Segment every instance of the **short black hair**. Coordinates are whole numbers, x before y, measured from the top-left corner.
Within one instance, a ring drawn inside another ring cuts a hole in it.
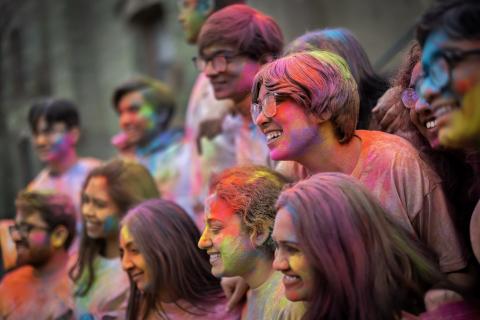
[[[68,130],[80,126],[80,118],[77,107],[73,102],[67,99],[59,98],[43,98],[34,102],[30,108],[28,115],[28,119],[31,130],[33,133],[37,133],[37,125],[40,118],[44,117],[49,129],[54,123],[61,122],[65,124]]]
[[[423,14],[417,26],[416,34],[418,42],[423,47],[429,35],[436,30],[443,30],[450,38],[458,40],[465,39],[480,39],[480,0],[438,0],[435,4]]]
[[[76,209],[70,197],[64,194],[42,191],[25,191],[20,192],[17,197],[15,203],[17,209],[28,215],[38,212],[41,217],[51,230],[61,225],[67,229],[68,235],[64,245],[65,250],[68,250],[76,234]]]

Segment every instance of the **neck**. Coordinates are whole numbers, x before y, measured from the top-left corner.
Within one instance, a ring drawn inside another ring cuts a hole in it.
[[[56,274],[60,271],[64,270],[67,265],[67,263],[69,256],[66,250],[62,249],[58,249],[52,256],[47,263],[38,268],[34,268],[35,275],[40,278],[49,277]]]
[[[56,175],[60,175],[64,173],[72,167],[78,160],[77,154],[75,150],[73,149],[72,149],[63,157],[57,161],[53,161],[48,163],[48,168],[51,174]]]
[[[253,270],[246,274],[241,277],[248,283],[249,288],[253,289],[257,288],[267,281],[268,279],[274,271],[272,267],[273,259],[266,256],[263,252],[257,257],[257,261],[255,262]]]
[[[312,145],[302,157],[296,160],[305,167],[309,175],[321,172],[339,172],[350,175],[353,171],[357,163],[361,150],[361,142],[358,137],[354,136],[348,143],[340,144],[335,136],[332,124],[329,122],[325,122],[320,127],[321,133],[318,135],[324,139]]]
[[[116,234],[112,235],[106,239],[106,243],[104,253],[104,257],[108,259],[112,259],[116,258],[120,256],[119,249],[118,238],[119,236],[117,232]]]

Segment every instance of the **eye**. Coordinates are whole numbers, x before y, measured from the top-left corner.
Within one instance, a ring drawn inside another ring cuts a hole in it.
[[[124,250],[121,248],[119,248],[120,256],[122,259],[124,255]]]

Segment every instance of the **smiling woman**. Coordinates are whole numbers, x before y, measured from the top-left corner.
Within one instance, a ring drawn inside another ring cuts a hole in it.
[[[399,319],[403,311],[418,313],[423,311],[423,295],[430,287],[443,279],[436,264],[424,254],[425,250],[403,229],[391,220],[371,194],[358,182],[351,177],[340,173],[322,173],[305,180],[282,192],[277,203],[278,212],[275,222],[273,234],[277,247],[274,263],[274,268],[282,272],[286,298],[295,301],[302,300],[307,301],[307,312],[303,319]]]
[[[92,170],[86,178],[82,191],[82,203],[81,208],[84,224],[78,256],[75,264],[69,273],[75,282],[75,310],[77,318],[90,315],[96,317],[111,316],[123,318],[125,311],[128,293],[128,281],[121,269],[118,247],[119,221],[124,216],[128,209],[144,200],[160,197],[155,182],[147,169],[137,162],[121,160],[113,160]]]
[[[173,202],[165,200],[150,200],[141,204],[129,211],[127,215],[122,221],[122,227],[120,237],[120,249],[123,268],[130,278],[130,295],[127,314],[127,319],[211,319],[237,319],[239,315],[238,309],[231,312],[226,312],[226,298],[220,286],[220,281],[209,272],[208,255],[198,248],[196,244],[200,236],[198,229],[185,211]]]

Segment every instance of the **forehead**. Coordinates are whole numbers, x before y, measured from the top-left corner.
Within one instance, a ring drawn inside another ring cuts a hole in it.
[[[130,106],[131,105],[141,105],[144,101],[143,97],[140,91],[133,91],[128,93],[123,96],[122,97],[119,102],[119,109],[125,108]]]
[[[281,207],[278,211],[275,220],[272,236],[276,241],[280,241],[297,242],[297,237],[293,223],[292,216],[291,212],[285,207]]]
[[[61,121],[56,121],[49,124],[47,121],[45,116],[44,115],[40,117],[39,117],[36,123],[36,131],[41,132],[51,128],[54,128],[59,130],[66,129],[66,123]]]
[[[41,215],[38,211],[28,214],[20,210],[17,210],[15,221],[18,224],[22,223],[26,223],[38,225],[47,225],[47,224],[43,219]]]
[[[211,219],[223,221],[227,221],[231,219],[235,214],[233,208],[224,200],[219,197],[215,193],[207,198],[206,203],[206,218]]]
[[[108,182],[106,177],[102,176],[93,176],[89,181],[84,191],[86,193],[91,193],[92,196],[98,196],[102,194],[107,192]]]
[[[198,0],[177,0],[177,3],[180,8],[192,8],[196,7],[197,1]]]
[[[202,50],[201,55],[204,57],[213,57],[220,54],[231,54],[236,52],[237,51],[235,47],[231,45],[227,45],[220,44],[216,45],[212,45],[207,47]]]
[[[121,246],[125,246],[130,243],[133,243],[134,241],[133,237],[127,225],[123,225],[120,232],[120,242]]]

